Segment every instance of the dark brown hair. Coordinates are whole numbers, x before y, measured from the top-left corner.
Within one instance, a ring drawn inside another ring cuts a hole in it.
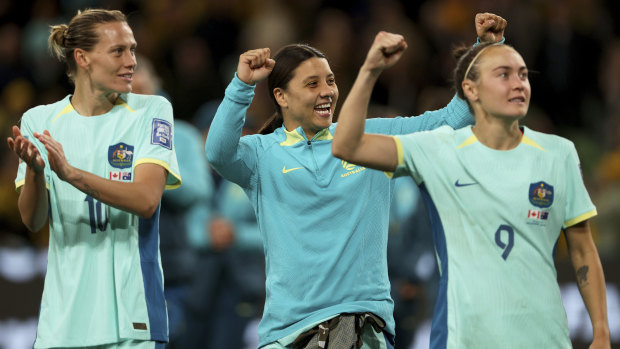
[[[127,22],[127,18],[122,12],[115,10],[93,9],[87,9],[83,11],[78,11],[77,15],[72,18],[68,25],[64,24],[50,26],[50,35],[48,39],[49,49],[56,58],[67,63],[67,74],[72,81],[74,81],[77,68],[73,53],[77,47],[86,51],[91,51],[98,42],[99,37],[96,31],[96,25],[104,23],[123,22]]]
[[[268,85],[269,93],[276,110],[274,114],[260,129],[258,133],[267,135],[283,125],[283,119],[281,109],[274,96],[273,91],[276,87],[286,90],[290,81],[294,76],[294,71],[300,64],[309,59],[314,57],[321,58],[327,58],[324,54],[315,48],[305,44],[293,44],[282,47],[274,57],[275,65],[268,78]]]

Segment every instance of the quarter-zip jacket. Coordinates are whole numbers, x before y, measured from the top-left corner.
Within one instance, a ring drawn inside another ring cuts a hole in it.
[[[394,336],[393,302],[390,296],[390,286],[387,269],[387,238],[390,204],[393,193],[393,182],[389,174],[348,163],[332,156],[331,145],[336,123],[322,130],[309,140],[301,127],[290,131],[282,127],[267,135],[240,136],[246,112],[253,98],[255,86],[245,84],[235,76],[229,85],[210,128],[205,147],[207,159],[222,176],[240,185],[249,197],[256,213],[264,248],[266,264],[266,298],[263,316],[259,326],[259,346],[263,346],[337,314],[349,312],[371,312],[385,320],[387,332]],[[366,120],[366,132],[396,135],[431,129],[447,124],[456,129],[474,122],[465,102],[455,96],[445,108],[415,117],[382,118]]]

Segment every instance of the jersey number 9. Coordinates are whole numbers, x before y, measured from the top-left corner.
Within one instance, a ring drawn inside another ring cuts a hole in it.
[[[503,250],[502,257],[505,261],[506,260],[512,249],[514,245],[514,232],[513,228],[507,225],[501,224],[495,233],[495,241],[498,246]],[[502,239],[502,232],[507,232],[507,244]]]

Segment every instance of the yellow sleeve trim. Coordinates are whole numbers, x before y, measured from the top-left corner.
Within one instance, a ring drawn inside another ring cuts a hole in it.
[[[398,160],[397,167],[402,165],[404,164],[404,160],[402,144],[401,140],[397,137],[396,136],[392,136],[396,144],[397,152],[397,158]]]
[[[23,179],[22,180],[15,182],[15,189],[18,189],[23,186],[26,181],[27,180]]]
[[[25,183],[25,179],[23,179],[16,182],[15,183],[15,187],[17,192],[19,193],[21,190],[21,186],[22,188]],[[49,190],[49,183],[46,182],[46,189]]]
[[[402,145],[399,139],[395,136],[391,136],[394,140],[396,144],[398,161],[397,167],[403,163],[403,158]],[[388,179],[392,179],[394,176],[394,172],[392,172],[384,171],[384,173]]]
[[[175,189],[181,186],[182,182],[181,176],[178,174],[170,170],[170,168],[169,164],[163,161],[157,159],[147,158],[143,158],[138,160],[137,160],[134,166],[134,168],[141,164],[150,163],[154,164],[159,165],[167,170],[169,174],[170,174],[177,180],[175,184],[170,184],[166,183],[165,188],[165,189],[170,190]]]
[[[567,221],[564,223],[564,227],[567,228],[593,217],[597,215],[597,212],[595,208],[594,210],[590,211],[572,219]]]

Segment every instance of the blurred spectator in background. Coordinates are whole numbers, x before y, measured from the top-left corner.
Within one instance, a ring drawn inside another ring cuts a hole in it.
[[[599,70],[599,80],[600,88],[603,97],[600,104],[599,117],[604,116],[601,126],[602,142],[602,151],[597,165],[594,179],[589,183],[596,188],[598,194],[595,198],[599,212],[599,221],[598,219],[600,250],[602,255],[615,255],[620,244],[620,237],[618,233],[620,225],[620,39],[616,39],[608,44],[603,54]],[[615,234],[609,234],[604,232],[615,232]]]
[[[248,340],[258,342],[255,330],[247,338],[243,335],[251,321],[261,316],[264,297],[265,270],[262,243],[254,211],[247,196],[239,186],[222,178],[217,173],[209,171],[208,177],[214,176],[214,193],[210,201],[202,200],[202,209],[194,209],[190,218],[192,226],[190,233],[190,240],[198,255],[192,283],[187,300],[186,325],[184,333],[180,341],[179,348],[242,348]],[[195,124],[206,134],[220,101],[211,101],[203,104],[195,117]],[[251,120],[245,125],[244,133],[255,133],[255,126]],[[202,152],[201,163],[207,161]],[[204,143],[201,137],[201,148]]]
[[[390,225],[388,240],[388,269],[391,286],[391,295],[394,302],[394,314],[396,326],[397,342],[399,347],[408,348],[413,342],[417,327],[426,317],[424,303],[426,296],[426,287],[432,292],[437,290],[428,280],[430,276],[437,272],[434,261],[431,225],[417,187],[411,178],[396,178],[395,183],[395,192],[391,208]],[[430,264],[427,255],[431,255]]]
[[[198,214],[210,218],[211,208],[209,204],[213,198],[213,182],[206,161],[201,160],[204,158],[202,146],[203,140],[201,132],[191,123],[181,120],[175,120],[175,143],[180,170],[186,181],[179,190],[167,192],[162,199],[160,226],[162,265],[164,272],[165,292],[168,308],[170,339],[169,347],[178,349],[185,348],[182,344],[182,337],[187,335],[191,325],[188,321],[188,299],[192,285],[197,279],[207,278],[204,269],[197,267],[199,250],[191,243],[190,234],[203,229],[204,224],[196,224],[194,216]],[[211,280],[214,284],[218,284],[218,280]]]
[[[168,94],[163,89],[161,79],[154,66],[151,60],[144,55],[136,53],[136,61],[139,62],[134,71],[133,82],[132,84],[134,93],[149,95],[159,95],[169,99]]]
[[[208,167],[203,155],[203,140],[201,132],[194,126],[186,121],[176,119],[174,123],[175,128],[174,141],[180,171],[185,178],[183,185],[177,190],[164,192],[161,202],[160,217],[160,245],[162,266],[164,274],[164,292],[167,304],[169,324],[169,341],[168,348],[179,348],[179,341],[186,328],[186,301],[193,278],[201,276],[199,271],[195,270],[196,260],[196,252],[190,245],[188,236],[190,224],[188,224],[189,213],[196,209],[204,210],[205,214],[209,215],[209,207],[199,204],[204,201],[211,201],[213,186]],[[168,96],[161,88],[161,81],[150,60],[144,56],[137,55],[138,64],[134,74],[133,92],[140,94]]]

